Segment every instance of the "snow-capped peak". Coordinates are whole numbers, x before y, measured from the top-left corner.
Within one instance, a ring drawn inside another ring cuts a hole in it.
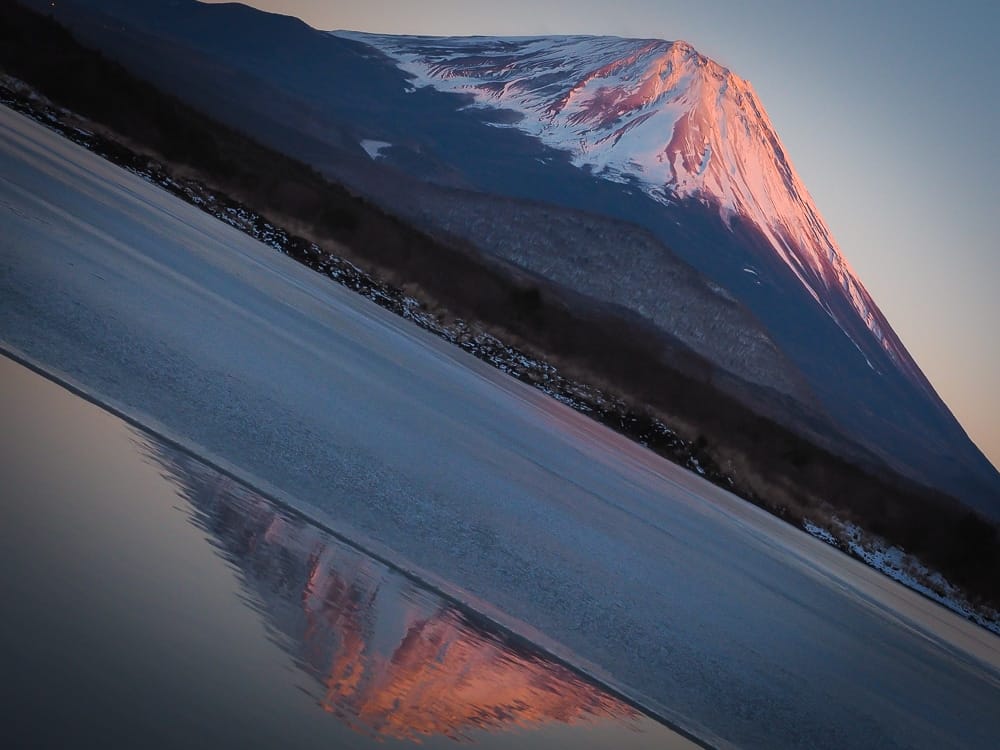
[[[335,32],[378,48],[414,77],[413,85],[474,96],[475,106],[512,110],[523,116],[511,126],[538,138],[548,146],[569,152],[574,163],[607,180],[637,183],[649,196],[662,203],[691,197],[715,206],[728,225],[737,216],[755,226],[815,300],[856,341],[859,321],[896,363],[919,382],[924,379],[843,257],[795,170],[751,85],[682,41],[585,36],[494,38],[481,37],[449,38],[390,36]]]

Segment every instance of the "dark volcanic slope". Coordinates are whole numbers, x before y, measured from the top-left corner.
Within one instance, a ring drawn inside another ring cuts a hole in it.
[[[727,292],[682,261],[651,234],[633,225],[553,205],[430,186],[418,189],[407,179],[402,189],[392,190],[381,174],[375,179],[355,179],[355,184],[370,185],[372,195],[390,203],[397,213],[425,228],[461,238],[490,253],[599,302],[623,307],[676,337],[712,363],[752,384],[777,391],[809,405],[815,399],[802,379],[751,313]]]

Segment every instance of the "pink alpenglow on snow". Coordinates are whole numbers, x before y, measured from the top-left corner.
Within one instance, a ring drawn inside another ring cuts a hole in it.
[[[550,147],[569,152],[574,164],[610,181],[636,183],[648,196],[662,203],[693,197],[715,207],[728,225],[736,216],[756,227],[816,302],[856,341],[859,323],[870,332],[901,369],[925,390],[929,385],[841,253],[831,233],[796,172],[751,84],[704,56],[686,42],[603,37],[429,38],[334,32],[376,46],[414,77],[412,85],[474,96],[475,106],[511,110],[523,116],[511,125]]]

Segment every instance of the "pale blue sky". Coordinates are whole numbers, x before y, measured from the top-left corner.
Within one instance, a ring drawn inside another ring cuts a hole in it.
[[[997,135],[1000,89],[1000,3],[875,0],[815,3],[773,0],[763,2],[667,0],[384,0],[252,0],[257,7],[301,17],[313,26],[393,33],[515,35],[589,33],[685,40],[753,84],[798,170],[848,259],[916,360],[975,441],[997,466],[1000,460],[1000,249],[993,226],[999,195],[1000,139]]]

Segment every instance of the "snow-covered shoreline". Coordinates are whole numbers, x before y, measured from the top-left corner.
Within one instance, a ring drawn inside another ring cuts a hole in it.
[[[944,576],[921,563],[919,559],[852,524],[839,521],[834,522],[832,531],[807,520],[802,526],[810,535],[836,548],[844,551],[897,582],[1000,636],[1000,612],[972,605],[957,587],[951,584]]]

